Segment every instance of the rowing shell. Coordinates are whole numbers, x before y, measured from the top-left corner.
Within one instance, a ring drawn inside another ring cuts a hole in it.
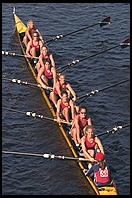
[[[117,195],[117,191],[116,186],[114,181],[113,179],[112,184],[111,186],[97,187],[94,182],[89,176],[85,176],[84,172],[83,170],[87,168],[87,166],[86,162],[81,162],[79,161],[77,162],[83,174],[88,182],[88,183],[90,187],[90,192],[91,194],[102,195]],[[17,34],[21,49],[24,55],[25,55],[25,51],[22,42],[23,38],[25,34],[25,32],[27,28],[22,22],[18,16],[17,17],[15,10],[13,13],[16,29]],[[59,128],[63,135],[71,150],[75,158],[79,157],[78,150],[73,141],[70,134],[69,133],[65,128],[66,127],[62,124],[58,124]],[[56,115],[53,107],[51,102],[50,101],[48,97],[48,93],[45,91],[40,87],[39,87],[46,102],[54,118],[56,118]],[[37,79],[37,75],[34,68],[31,63],[29,59],[26,56],[25,58],[29,67],[30,68],[33,75],[37,83],[38,83]]]

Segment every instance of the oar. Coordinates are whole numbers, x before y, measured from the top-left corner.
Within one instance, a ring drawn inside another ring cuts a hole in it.
[[[27,55],[17,54],[14,52],[2,51],[2,55],[4,55],[8,56],[8,55],[22,57],[29,57]],[[32,56],[29,58],[33,59],[34,58],[35,59],[39,59],[39,57],[32,57]]]
[[[64,156],[51,154],[47,153],[42,154],[28,153],[19,152],[7,151],[2,151],[2,153],[7,154],[23,155],[30,156],[43,157],[44,158],[55,159],[70,160],[81,161],[85,161],[89,162],[89,160],[84,158],[80,158],[79,156],[79,158],[71,157]]]
[[[116,86],[120,84],[122,84],[130,80],[128,79],[121,81],[117,83],[113,84],[109,86],[107,86],[101,89],[92,90],[91,92],[78,97],[77,96],[77,100],[82,99],[82,98],[92,96],[97,93],[108,89]]]
[[[56,41],[60,39],[68,36],[79,32],[86,29],[93,27],[99,24],[100,24],[101,27],[105,25],[110,24],[110,17],[107,17],[101,21],[98,22],[89,26],[86,26],[75,31],[70,32],[66,34],[62,34],[56,35],[57,36],[51,39],[46,41],[45,43],[50,43],[48,42]]]
[[[26,115],[34,118],[45,119],[57,122],[57,119],[44,116],[45,115],[34,113],[36,112],[26,112],[14,109],[5,107],[2,107],[2,108],[7,110],[10,111],[19,113],[24,114]],[[60,122],[71,126],[72,124],[64,120],[60,120],[62,121]]]
[[[116,133],[119,129],[125,128],[130,126],[130,124],[128,124],[123,126],[119,125],[121,126],[116,126],[110,130],[106,130],[108,131],[95,135],[98,137],[106,134],[112,134]]]
[[[11,79],[4,77],[1,79],[5,80],[15,83],[19,84],[20,85],[26,85],[24,86],[28,85],[26,86],[40,87],[43,89],[44,89],[40,84],[36,84],[25,81],[23,81],[19,79],[13,78],[15,79]],[[53,88],[52,87],[48,87],[48,85],[45,89],[49,90],[53,90]]]
[[[130,45],[130,38],[127,39],[121,43],[112,47],[107,49],[94,54],[89,56],[87,56],[81,59],[74,60],[70,63],[66,64],[68,65],[61,66],[57,68],[57,71],[62,69],[64,70],[60,72],[63,72],[65,70],[66,70],[67,67],[73,66],[80,62],[92,57],[96,56],[103,53],[111,50],[120,46],[122,47],[120,48],[124,48]]]

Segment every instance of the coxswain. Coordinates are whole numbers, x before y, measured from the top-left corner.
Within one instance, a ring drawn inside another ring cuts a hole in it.
[[[44,88],[46,88],[48,86],[53,87],[53,86],[56,81],[56,71],[55,67],[53,67],[52,68],[50,59],[45,59],[44,62],[44,66],[40,68],[40,69],[37,75],[37,79],[40,85]]]
[[[111,185],[112,184],[111,180],[111,176],[109,167],[107,166],[105,158],[103,153],[99,152],[98,152],[95,157],[95,160],[98,162],[92,166],[85,174],[85,175],[90,177],[94,177],[94,182],[98,187]]]
[[[70,118],[71,119],[73,120],[75,115],[75,111],[74,104],[72,100],[68,98],[68,93],[65,91],[64,90],[61,94],[61,99],[58,100],[57,105],[57,109],[56,114],[58,123],[62,122],[61,121],[60,114],[61,112],[67,122],[70,122]]]
[[[63,91],[67,91],[68,95],[68,97],[69,99],[71,95],[73,96],[72,100],[75,101],[76,101],[77,97],[76,99],[76,94],[72,87],[71,87],[70,83],[66,82],[66,78],[64,74],[60,74],[56,83],[54,87],[52,92],[50,94],[50,98],[54,104],[56,108],[57,104],[57,102],[60,97],[61,99],[61,94]]]
[[[42,49],[43,43],[39,38],[39,34],[36,30],[33,34],[33,37],[28,43],[26,51],[26,56],[27,54],[28,58],[31,58],[31,56],[34,57],[39,57],[40,53],[40,51],[41,47]]]
[[[81,144],[83,152],[84,157],[87,159],[92,163],[93,163],[97,160],[95,160],[95,156],[97,152],[100,152],[104,154],[104,149],[102,144],[100,140],[97,136],[94,135],[94,130],[92,126],[91,125],[87,125],[85,128],[85,134],[81,139]]]
[[[54,67],[55,67],[55,62],[53,56],[53,55],[48,52],[48,47],[47,46],[43,46],[41,49],[38,63],[36,65],[37,72],[39,72],[40,68],[44,66],[44,60],[46,59],[50,59],[51,63],[51,66]]]
[[[31,40],[32,40],[32,36],[35,31],[37,31],[39,35],[39,37],[42,41],[44,45],[44,41],[38,29],[34,27],[34,21],[33,20],[29,20],[27,23],[27,27],[24,38],[23,37],[23,41],[26,47],[27,47],[28,42]]]
[[[84,135],[84,129],[86,126],[87,125],[92,125],[92,122],[90,117],[88,116],[87,109],[84,105],[80,105],[78,114],[74,116],[76,117],[75,118],[73,122],[73,126],[70,132],[71,136],[72,136],[74,141],[77,147],[78,145],[79,147],[80,142],[81,144],[81,139]]]

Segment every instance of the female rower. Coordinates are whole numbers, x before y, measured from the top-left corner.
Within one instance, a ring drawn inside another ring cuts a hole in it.
[[[41,49],[38,63],[36,64],[36,68],[39,73],[40,68],[44,66],[44,60],[46,59],[50,59],[52,67],[55,67],[55,62],[52,54],[48,53],[48,48],[45,46],[44,45]]]
[[[94,181],[96,185],[100,187],[102,186],[106,186],[111,184],[111,179],[110,170],[108,166],[106,164],[105,157],[104,159],[104,154],[100,152],[98,152],[95,157],[95,161],[96,159],[98,163],[93,165],[85,174],[87,176],[93,177],[94,175]]]
[[[27,47],[27,45],[30,40],[32,40],[32,36],[35,31],[37,31],[39,33],[39,37],[42,41],[44,45],[44,43],[43,39],[38,29],[34,27],[34,21],[33,20],[29,20],[27,23],[27,29],[25,33],[25,35],[23,39],[23,41],[26,47]]]
[[[75,113],[74,105],[73,101],[68,98],[68,93],[65,91],[64,90],[61,94],[61,99],[58,100],[57,105],[57,113],[56,111],[57,119],[58,123],[62,122],[61,121],[60,114],[61,112],[62,114],[68,123],[69,121],[70,123],[70,119],[74,119]]]
[[[65,90],[68,94],[68,98],[70,98],[71,93],[73,97],[72,100],[75,101],[76,101],[76,94],[72,88],[70,84],[65,81],[65,76],[64,74],[60,74],[59,77],[58,81],[56,82],[53,90],[50,94],[50,98],[54,104],[56,108],[57,104],[57,102],[60,96],[61,99],[61,95],[62,91],[63,91]]]
[[[38,71],[37,79],[40,84],[43,88],[47,88],[45,87],[47,86],[53,87],[53,85],[56,81],[56,71],[55,67],[53,67],[52,68],[50,59],[45,59],[44,64],[44,66],[40,68],[39,73]]]
[[[43,43],[39,38],[39,34],[36,30],[33,34],[33,38],[29,41],[27,46],[26,55],[30,58],[32,57],[30,56],[36,57],[37,55],[37,58],[40,54],[40,49],[42,48],[43,44]]]
[[[71,136],[72,136],[74,141],[77,146],[79,146],[79,145],[81,142],[81,138],[83,137],[84,133],[84,129],[86,126],[87,125],[92,125],[92,122],[90,117],[88,117],[87,112],[87,108],[83,105],[82,104],[79,108],[79,112],[75,117],[74,121],[73,122],[73,127],[71,131],[70,130]]]
[[[92,126],[87,125],[85,128],[85,134],[81,139],[81,143],[84,157],[90,161],[93,162],[95,162],[95,159],[94,158],[97,151],[100,152],[104,154],[104,149],[102,144],[100,140],[97,136],[94,135],[94,131]]]

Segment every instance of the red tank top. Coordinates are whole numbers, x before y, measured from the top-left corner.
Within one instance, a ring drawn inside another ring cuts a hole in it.
[[[61,85],[59,80],[59,84],[60,90],[62,89],[66,90],[67,88],[67,84],[65,84]],[[57,96],[58,93],[55,87],[53,91]]]
[[[40,45],[39,40],[36,46],[35,44],[34,46],[33,41],[32,39],[31,48],[33,48],[33,47],[37,50],[35,51],[39,51],[40,47]]]
[[[50,59],[50,54],[47,54],[45,57],[42,53],[42,59]]]
[[[80,129],[82,130],[87,124],[87,122],[89,118],[89,117],[86,118],[82,120],[80,120],[80,115],[78,113],[77,117]],[[75,123],[73,127],[74,129],[75,127]]]
[[[70,106],[70,101],[68,101],[68,105],[66,105],[62,102],[62,98],[61,100],[61,103],[60,103],[62,110],[67,107],[68,109],[72,108]]]
[[[90,149],[94,149],[95,143],[95,137],[94,137],[92,142],[90,143],[87,138],[87,136],[85,136],[85,145],[87,150]]]
[[[53,74],[50,70],[49,73],[45,68],[44,70],[44,75],[49,79],[53,79]]]

